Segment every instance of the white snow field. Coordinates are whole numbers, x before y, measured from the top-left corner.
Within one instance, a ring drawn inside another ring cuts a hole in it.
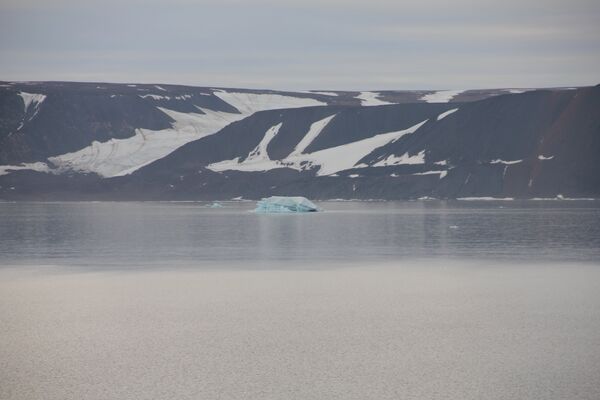
[[[356,98],[361,100],[361,105],[364,106],[376,106],[381,105],[396,104],[389,102],[385,101],[378,98],[379,94],[378,92],[372,92],[364,91],[366,92],[361,92]]]
[[[464,90],[446,90],[442,91],[438,91],[424,95],[419,99],[426,102],[431,103],[447,103],[460,93],[464,92]]]
[[[239,92],[227,92],[220,90],[215,90],[214,95],[236,108],[243,114],[250,115],[255,112],[267,110],[278,109],[296,108],[312,106],[321,106],[328,104],[314,99],[281,95],[277,94],[263,94]]]
[[[90,145],[78,151],[48,158],[62,172],[66,171],[93,172],[105,177],[111,177],[127,175],[148,164],[166,156],[179,147],[189,142],[215,133],[230,123],[246,117],[242,115],[201,109],[206,114],[192,113],[187,114],[158,107],[175,121],[171,129],[161,130],[137,129],[134,136],[126,139],[112,139],[106,142],[95,141]]]
[[[367,167],[365,164],[356,165],[360,160],[378,148],[396,140],[407,134],[413,133],[428,121],[426,120],[407,129],[399,131],[384,133],[365,139],[305,154],[301,152],[294,152],[284,159],[280,160],[271,160],[267,155],[266,159],[249,161],[250,155],[241,163],[238,158],[210,164],[207,168],[217,172],[229,170],[246,171],[265,171],[280,168],[288,168],[299,170],[318,168],[317,176],[333,175],[338,172],[354,168]],[[313,124],[305,137],[309,135],[314,135],[313,126],[317,123],[323,123],[323,119]],[[265,135],[269,135],[270,128]]]
[[[238,109],[240,113],[219,112],[197,107],[201,113],[183,113],[161,107],[157,107],[175,121],[171,128],[162,130],[137,129],[133,137],[122,139],[112,139],[106,142],[95,141],[88,146],[77,151],[48,158],[56,167],[53,172],[60,173],[70,171],[96,173],[104,177],[111,177],[127,175],[146,165],[166,156],[184,144],[218,132],[232,122],[240,120],[258,111],[264,110],[326,105],[327,104],[313,99],[273,94],[241,93],[216,90],[214,94]],[[20,92],[25,105],[25,112],[32,106],[37,107],[45,100],[45,95]],[[19,166],[0,166],[4,174],[21,169],[31,169],[43,171],[38,164],[24,164]],[[139,97],[158,100],[169,99],[187,99],[191,95],[172,96],[174,97],[148,94]]]

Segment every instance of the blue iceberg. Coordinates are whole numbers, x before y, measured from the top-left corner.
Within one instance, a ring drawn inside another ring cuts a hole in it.
[[[207,207],[211,208],[223,208],[223,205],[217,202],[213,202],[212,204]]]
[[[257,202],[257,206],[254,211],[258,213],[294,213],[315,212],[320,210],[314,203],[304,197],[297,196],[293,197],[283,196],[270,196],[272,197],[264,198]]]

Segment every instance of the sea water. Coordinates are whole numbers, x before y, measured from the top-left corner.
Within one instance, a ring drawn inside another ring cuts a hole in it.
[[[251,212],[255,203],[223,202],[223,208],[211,209],[203,203],[0,203],[0,398],[5,399],[379,399],[600,399],[600,208],[597,202],[419,202],[319,202],[324,212],[301,215],[258,215]]]

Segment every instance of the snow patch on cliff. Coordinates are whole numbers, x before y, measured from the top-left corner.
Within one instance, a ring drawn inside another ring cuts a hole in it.
[[[459,108],[455,108],[447,111],[437,116],[437,119],[438,121],[441,120],[451,114],[459,110],[457,109]]]
[[[305,136],[301,140],[290,155],[291,156],[296,156],[303,153],[305,150],[316,138],[335,116],[335,114],[315,122],[310,126],[309,130]]]
[[[51,172],[47,164],[42,162],[36,162],[34,163],[24,163],[17,165],[4,165],[0,166],[0,176],[3,175],[9,174],[9,173],[21,170],[31,170],[41,172]]]
[[[23,92],[19,92],[18,94],[22,99],[24,103],[24,111],[26,114],[31,105],[32,106],[37,108],[46,98],[46,95]]]
[[[430,103],[446,103],[448,102],[461,93],[465,90],[446,90],[444,91],[438,91],[431,93],[425,95],[420,98],[420,100]]]
[[[296,97],[276,94],[237,92],[227,92],[220,90],[215,90],[214,95],[236,108],[241,114],[250,115],[256,112],[261,111],[275,109],[298,108],[302,107],[327,105],[328,104],[311,98]]]
[[[361,100],[361,105],[364,106],[376,106],[381,105],[396,104],[389,102],[385,101],[378,98],[380,94],[377,92],[361,92],[356,98]]]

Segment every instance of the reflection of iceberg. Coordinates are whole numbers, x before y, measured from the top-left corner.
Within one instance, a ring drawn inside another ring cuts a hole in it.
[[[257,207],[254,212],[263,213],[291,213],[314,212],[319,211],[319,208],[309,200],[304,197],[271,196],[271,197],[263,199],[257,202]]]

